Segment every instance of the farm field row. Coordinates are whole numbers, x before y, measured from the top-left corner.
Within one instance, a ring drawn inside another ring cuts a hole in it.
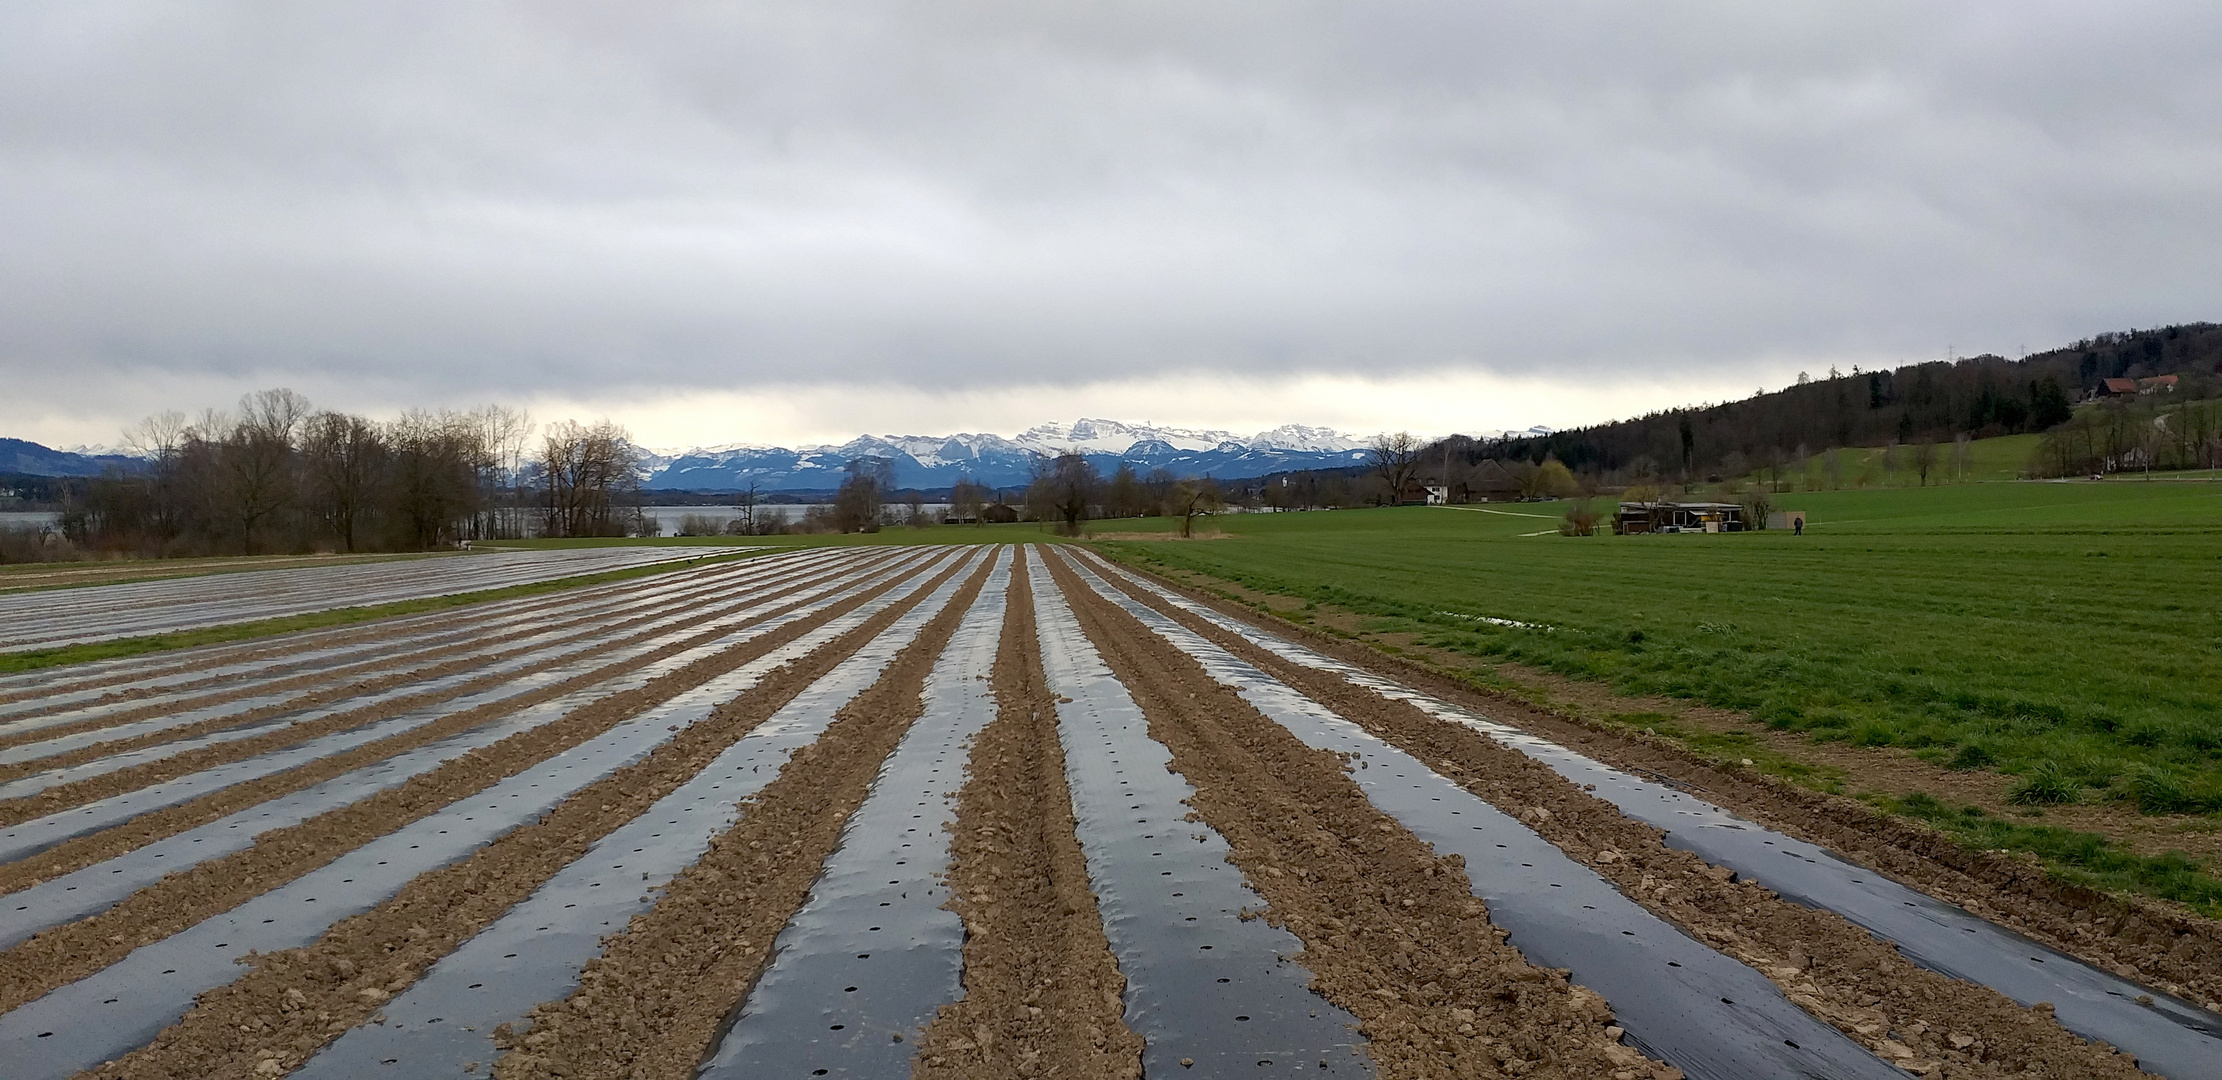
[[[448,613],[0,679],[0,1048],[13,1076],[1160,1076],[1283,1075],[1831,1076],[2222,1075],[2222,942],[2187,930],[2163,949],[2137,948],[2138,915],[2108,934],[2007,926],[1976,914],[2014,905],[1975,882],[1943,900],[1799,839],[1254,624],[1070,547],[988,545],[806,549]]]

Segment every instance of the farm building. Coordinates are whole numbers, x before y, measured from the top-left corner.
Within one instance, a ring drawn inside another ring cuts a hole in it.
[[[1521,483],[1496,459],[1485,459],[1473,472],[1465,486],[1471,496],[1486,501],[1508,501],[1518,499],[1522,494]]]
[[[1737,503],[1673,502],[1621,502],[1614,521],[1614,533],[1623,535],[1662,532],[1726,532],[1745,531],[1748,527],[1744,507]]]

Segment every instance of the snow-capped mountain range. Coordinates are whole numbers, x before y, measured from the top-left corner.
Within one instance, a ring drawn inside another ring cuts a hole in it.
[[[1083,418],[1069,425],[1043,424],[1011,437],[974,433],[939,436],[864,435],[843,444],[791,448],[736,444],[675,450],[641,450],[643,486],[651,490],[736,491],[754,483],[759,491],[829,490],[837,486],[850,459],[878,456],[892,462],[898,487],[940,488],[965,478],[999,488],[1024,485],[1037,458],[1077,449],[1106,476],[1125,463],[1144,476],[1161,467],[1178,477],[1213,476],[1223,480],[1246,479],[1294,469],[1344,468],[1367,464],[1370,438],[1347,435],[1328,428],[1286,425],[1252,435]],[[113,468],[128,471],[144,467],[143,458],[110,447],[81,446],[65,451],[22,440],[0,438],[0,472],[55,476],[94,476]],[[1543,435],[1551,429],[1539,427],[1503,435]]]
[[[760,491],[835,488],[850,459],[879,456],[892,462],[897,486],[939,488],[966,478],[997,487],[1025,484],[1036,457],[1078,450],[1107,475],[1124,462],[1143,475],[1162,467],[1179,477],[1210,475],[1223,479],[1249,478],[1289,469],[1348,467],[1366,462],[1368,440],[1323,428],[1290,424],[1246,437],[1227,431],[1186,429],[1085,418],[1068,425],[1043,424],[1013,437],[975,433],[940,436],[862,436],[843,444],[794,448],[733,445],[645,453],[646,488],[710,491],[738,490],[753,482]]]

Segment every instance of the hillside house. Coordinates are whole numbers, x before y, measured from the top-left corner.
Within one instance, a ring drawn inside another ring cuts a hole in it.
[[[1621,502],[1612,525],[1616,534],[1704,532],[1708,533],[1745,531],[1749,526],[1745,519],[1745,507],[1734,503],[1680,502]]]

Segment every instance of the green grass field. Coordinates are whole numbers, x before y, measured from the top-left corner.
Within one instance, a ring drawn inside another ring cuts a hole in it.
[[[1219,517],[1214,523],[1234,539],[1196,543],[1106,542],[1120,558],[1204,573],[1257,590],[1301,597],[1374,617],[1373,632],[1420,632],[1427,642],[1480,658],[1510,660],[1636,693],[1663,694],[1748,712],[1768,725],[1862,745],[1905,747],[1941,764],[2002,769],[2021,778],[2020,798],[2030,802],[2123,798],[2150,812],[2209,812],[2222,808],[2222,483],[2114,480],[2098,483],[2000,483],[1785,494],[1777,506],[1808,510],[1812,525],[1802,538],[1787,533],[1571,538],[1548,534],[1564,507],[1549,503],[1491,507],[1532,517],[1442,507]],[[1539,625],[1535,630],[1483,622],[1484,617]]]

